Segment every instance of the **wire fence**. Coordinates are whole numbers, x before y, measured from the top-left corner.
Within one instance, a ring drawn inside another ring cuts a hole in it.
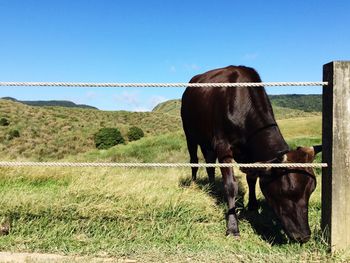
[[[234,83],[107,83],[99,83],[77,82],[0,82],[0,86],[26,87],[78,87],[82,88],[97,87],[135,87],[139,88],[144,87],[156,87],[160,88],[175,87],[252,87],[275,86],[324,86],[328,85],[328,82],[262,82]]]
[[[120,163],[86,162],[30,162],[8,161],[0,161],[0,167],[39,167],[37,166],[46,167],[108,167],[131,168],[170,168],[193,167],[214,167],[218,168],[223,167],[251,168],[320,168],[327,167],[327,163]]]
[[[10,161],[0,161],[0,167],[109,167],[132,168],[169,168],[192,167],[214,167],[218,168],[223,167],[252,168],[320,168],[327,167],[327,163],[242,163],[160,163],[109,163],[87,162],[32,162]],[[116,83],[110,82],[104,83],[90,82],[0,82],[0,86],[17,87],[79,87],[83,88],[96,87],[105,87],[109,88],[114,87],[194,87],[253,87],[276,86],[327,86],[329,82],[261,82],[255,83],[251,82],[245,83]]]

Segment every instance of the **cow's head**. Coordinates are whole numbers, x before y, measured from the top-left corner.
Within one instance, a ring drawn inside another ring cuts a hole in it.
[[[277,216],[281,221],[283,227],[287,235],[292,239],[301,243],[308,242],[311,233],[308,221],[308,207],[309,199],[316,186],[316,179],[312,168],[287,168],[283,169],[279,168],[272,168],[268,175],[260,177],[260,187],[267,201],[274,211]],[[287,153],[284,157],[284,162],[297,163],[312,163],[317,153],[322,150],[322,146],[316,146],[314,147],[300,147]]]

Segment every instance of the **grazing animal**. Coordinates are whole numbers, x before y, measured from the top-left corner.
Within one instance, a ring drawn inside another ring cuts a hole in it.
[[[242,88],[236,87],[221,88],[213,87],[187,87],[182,97],[181,115],[191,163],[198,163],[197,150],[199,145],[207,163],[215,163],[217,158],[220,163],[229,163],[234,160],[241,163],[260,162],[276,162],[289,161],[312,162],[314,155],[302,148],[295,151],[290,151],[288,146],[284,139],[276,122],[270,102],[264,88],[246,87]],[[307,206],[309,198],[316,184],[312,170],[308,169],[289,170],[285,169],[270,169],[265,171],[255,171],[247,170],[247,178],[250,190],[248,207],[252,209],[256,207],[255,187],[257,176],[260,176],[260,184],[263,193],[282,223],[288,235],[297,241],[304,242],[309,239],[310,233],[307,217]],[[193,77],[189,83],[225,83],[248,82],[261,82],[260,76],[254,69],[243,66],[229,66],[224,68],[216,69]],[[235,208],[235,201],[238,191],[238,184],[232,168],[221,168],[225,194],[228,202],[227,223],[227,234],[239,236],[238,223]],[[210,183],[214,183],[215,178],[215,168],[207,168]],[[192,167],[192,180],[196,180],[197,167]]]
[[[258,176],[260,187],[268,203],[273,209],[275,213],[280,220],[287,235],[293,240],[303,243],[307,242],[310,238],[311,233],[308,220],[308,205],[309,199],[316,186],[316,178],[312,168],[272,168],[270,171],[261,173],[252,169],[245,171],[247,174],[247,180],[249,188],[249,198],[248,209],[253,210],[258,208],[255,192],[255,186]],[[316,154],[322,151],[322,146],[318,145],[313,147],[299,147],[295,150],[290,151],[286,153],[285,158],[283,162],[298,163],[310,163],[314,161]]]

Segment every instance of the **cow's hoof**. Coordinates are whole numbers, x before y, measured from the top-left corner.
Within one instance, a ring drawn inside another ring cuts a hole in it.
[[[4,224],[0,224],[0,236],[4,236],[9,234],[10,230],[10,224],[8,223],[2,223]]]
[[[226,236],[236,238],[234,239],[239,239],[240,237],[240,233],[236,231],[233,230],[229,230],[229,228],[226,232]]]
[[[250,211],[254,211],[258,210],[259,206],[257,202],[249,202],[248,205],[248,210]]]

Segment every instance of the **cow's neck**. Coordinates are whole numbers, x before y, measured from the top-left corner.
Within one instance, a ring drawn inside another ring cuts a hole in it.
[[[278,126],[270,124],[264,127],[259,128],[248,137],[245,146],[247,154],[247,161],[252,162],[267,162],[272,160],[278,158],[284,154],[289,151],[289,147],[283,137],[280,131]]]

